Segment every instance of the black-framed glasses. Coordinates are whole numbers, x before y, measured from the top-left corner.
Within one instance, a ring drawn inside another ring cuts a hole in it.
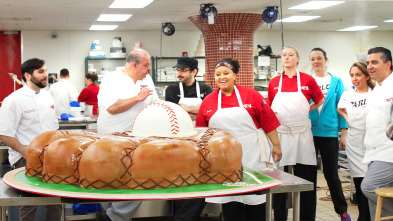
[[[184,68],[175,68],[174,70],[181,73],[188,72],[191,70],[188,68],[182,69]]]

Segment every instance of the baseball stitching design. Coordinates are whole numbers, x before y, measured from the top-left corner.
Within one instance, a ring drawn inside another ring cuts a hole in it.
[[[173,135],[177,135],[178,134],[180,130],[178,121],[177,116],[174,110],[169,106],[162,103],[153,103],[143,108],[143,109],[138,115],[143,112],[143,110],[151,106],[155,106],[164,108],[164,109],[167,113],[169,118],[171,130],[171,134]]]

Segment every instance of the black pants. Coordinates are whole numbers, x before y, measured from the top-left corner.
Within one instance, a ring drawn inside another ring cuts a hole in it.
[[[199,221],[200,219],[201,212],[202,212],[206,204],[205,199],[203,198],[197,198],[199,199],[194,199],[174,200],[173,203],[175,208],[175,212],[174,216],[176,221]]]
[[[238,202],[231,202],[223,204],[222,205],[222,209],[224,220],[225,221],[265,221],[266,219],[266,205],[265,203],[257,205],[248,205]]]
[[[355,177],[353,179],[356,191],[355,195],[358,204],[358,208],[359,212],[358,221],[369,221],[371,220],[369,207],[368,203],[368,199],[366,197],[363,193],[361,189],[361,183],[363,179],[363,177]]]
[[[317,173],[317,166],[311,165],[297,164],[293,166],[294,171],[294,175],[314,183],[314,190],[310,191],[300,192],[300,220],[305,221],[310,221],[315,220],[316,212],[316,190],[315,185],[316,187]],[[288,216],[288,210],[286,206],[286,201],[288,194],[286,193],[282,193],[278,194],[273,194],[273,198],[274,218],[275,221],[286,221]],[[288,167],[284,167],[284,171],[288,173]]]
[[[314,136],[314,142],[316,150],[316,153],[320,153],[322,159],[323,169],[324,176],[327,182],[331,195],[332,200],[334,205],[335,211],[337,214],[341,214],[347,212],[347,204],[345,198],[343,194],[341,182],[338,175],[338,158],[339,142],[337,137],[318,137]]]

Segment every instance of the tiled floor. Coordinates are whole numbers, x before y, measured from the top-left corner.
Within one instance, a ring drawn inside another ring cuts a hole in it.
[[[321,200],[321,198],[327,197],[329,193],[328,190],[327,190],[322,187],[327,187],[326,181],[323,175],[323,171],[318,170],[318,177],[317,186],[321,188],[317,191],[317,205],[316,220],[319,221],[339,221],[340,217],[338,216],[334,210],[333,204],[332,201],[328,200]],[[349,199],[347,201],[348,205],[348,212],[353,220],[357,220],[358,216],[358,209],[357,205],[355,205],[351,204],[350,199],[349,201],[350,191],[351,193],[350,186],[351,184],[347,182],[347,183],[343,182],[342,185],[344,187],[344,196]],[[288,220],[292,220],[292,209],[290,209]]]

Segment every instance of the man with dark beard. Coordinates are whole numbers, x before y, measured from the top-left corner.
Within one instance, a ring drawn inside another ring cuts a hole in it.
[[[46,90],[42,90],[47,86],[47,69],[43,60],[35,58],[26,61],[22,64],[21,69],[22,79],[26,82],[25,86],[12,93],[4,99],[0,112],[0,139],[10,148],[8,158],[13,169],[26,166],[27,148],[30,143],[35,137],[44,132],[58,129],[59,125],[55,115],[54,105],[54,101],[51,95]],[[21,206],[19,209],[19,220],[36,220],[35,214],[38,206]],[[62,209],[61,205],[46,206],[45,220],[61,220]]]

